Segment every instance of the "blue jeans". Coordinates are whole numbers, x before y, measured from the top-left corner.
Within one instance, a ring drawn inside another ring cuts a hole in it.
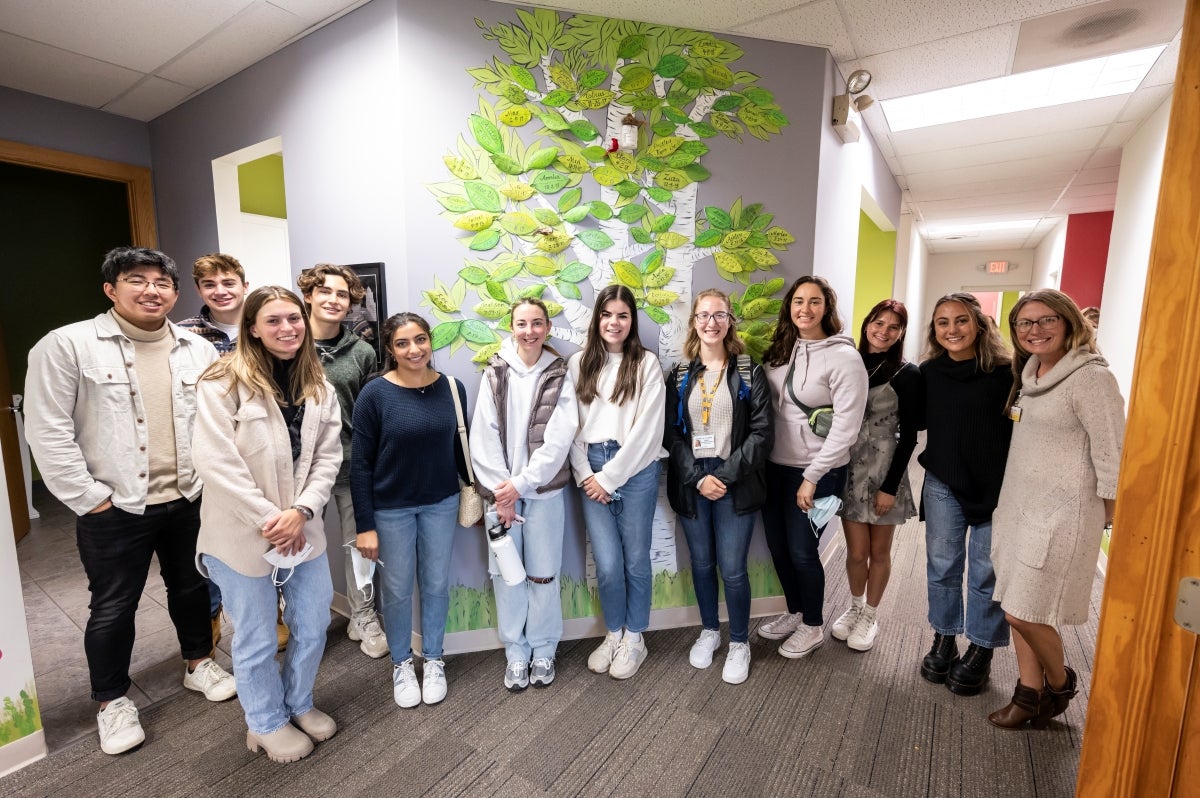
[[[458,492],[439,502],[408,508],[376,510],[375,517],[379,543],[380,575],[385,633],[390,646],[393,662],[399,664],[411,658],[413,584],[419,585],[421,601],[422,656],[426,659],[441,659],[449,606],[449,581],[451,557],[457,523]]]
[[[232,640],[232,656],[240,701],[248,728],[256,734],[267,734],[282,728],[291,718],[304,714],[313,708],[313,687],[326,642],[333,588],[326,554],[299,564],[279,589],[270,575],[253,577],[239,573],[212,555],[202,554],[202,561],[210,576],[221,588],[225,609],[235,630]],[[284,595],[284,620],[291,631],[281,669],[275,658],[278,645],[276,626],[279,591]],[[282,570],[279,575],[282,580],[288,572]]]
[[[507,662],[528,662],[533,658],[554,658],[563,632],[563,625],[559,575],[562,563],[564,532],[564,497],[561,492],[550,498],[517,501],[517,513],[526,519],[525,524],[514,524],[509,531],[517,550],[521,554],[528,578],[516,586],[508,586],[500,576],[494,556],[489,548],[488,557],[497,607],[497,634],[504,645]]]
[[[815,531],[806,513],[797,506],[796,495],[804,479],[803,468],[787,466],[768,461],[766,467],[767,498],[762,510],[765,535],[775,568],[784,591],[788,613],[802,612],[805,626],[823,626],[823,603],[825,588],[825,575],[819,553],[820,531]],[[829,470],[816,484],[815,498],[841,494],[847,469],[843,466]]]
[[[696,518],[681,517],[689,550],[695,591],[703,627],[712,630],[719,630],[717,566],[724,584],[729,620],[731,642],[748,642],[751,593],[747,573],[747,558],[754,522],[754,513],[740,515],[735,512],[732,492],[727,492],[720,500],[712,501],[696,494]],[[706,473],[712,473],[723,461],[718,458],[703,458],[696,462]]]
[[[613,500],[606,505],[582,496],[584,519],[596,567],[601,608],[608,631],[615,632],[623,628],[640,633],[648,628],[652,588],[650,549],[653,517],[658,495],[659,462],[654,461],[632,477],[612,494]],[[589,464],[593,472],[600,472],[604,464],[614,457],[621,446],[615,441],[588,445]]]
[[[928,597],[928,621],[935,631],[944,635],[965,634],[970,642],[989,648],[1007,646],[1009,638],[1009,628],[1000,605],[992,600],[995,578],[991,557],[991,522],[971,526],[968,542],[968,526],[959,503],[950,488],[931,473],[926,472],[923,493],[926,535]],[[964,628],[963,585],[964,565],[967,565],[967,596]]]

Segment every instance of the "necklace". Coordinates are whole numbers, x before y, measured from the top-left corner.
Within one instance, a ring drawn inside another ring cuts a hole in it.
[[[722,382],[722,376],[725,369],[725,364],[723,364],[717,373],[717,377],[711,391],[707,387],[705,380],[705,376],[708,372],[707,366],[700,376],[699,385],[701,392],[701,422],[707,430],[711,411],[716,393]]]
[[[422,385],[407,385],[401,381],[394,370],[384,375],[385,379],[397,386],[403,388],[410,390],[414,390],[424,395],[429,387],[435,383],[440,375],[436,372],[433,372],[433,378]]]

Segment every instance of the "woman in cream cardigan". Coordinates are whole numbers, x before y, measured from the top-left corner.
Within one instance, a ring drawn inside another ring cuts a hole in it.
[[[313,751],[313,742],[328,739],[338,730],[335,721],[313,706],[313,685],[324,648],[333,590],[327,559],[322,516],[341,462],[340,414],[335,393],[323,375],[301,300],[286,288],[271,286],[254,290],[245,302],[236,352],[212,365],[197,384],[197,413],[193,445],[196,467],[206,486],[196,555],[201,568],[219,585],[235,631],[232,652],[247,727],[247,745],[253,752],[262,747],[272,761],[293,762]],[[286,606],[284,618],[292,633],[281,667],[275,662],[277,590],[282,590]]]
[[[1012,630],[1020,677],[1011,703],[988,716],[992,724],[1003,729],[1042,728],[1065,711],[1078,686],[1075,671],[1066,666],[1061,638],[1055,626],[1085,624],[1103,527],[1112,519],[1124,425],[1124,405],[1115,379],[1096,349],[1092,329],[1069,296],[1048,288],[1024,295],[1009,313],[1009,324],[1016,352],[1012,366],[1015,381],[1007,407],[1014,426],[1001,493],[994,515],[991,554],[996,576],[994,599],[1001,604]]]

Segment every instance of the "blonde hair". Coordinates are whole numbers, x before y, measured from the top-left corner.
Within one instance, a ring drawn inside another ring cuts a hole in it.
[[[730,299],[726,294],[717,289],[705,289],[696,295],[693,302],[689,327],[684,346],[684,354],[690,360],[694,359],[699,356],[700,348],[699,334],[696,329],[695,322],[696,309],[700,301],[705,298],[717,298],[724,302],[726,310],[729,314],[729,323],[723,342],[727,358],[733,358],[745,351],[745,345],[737,334],[737,322],[733,315]]]
[[[236,348],[232,354],[213,363],[206,369],[201,378],[228,382],[230,392],[240,383],[249,389],[252,395],[271,396],[281,405],[286,403],[285,395],[273,378],[272,356],[260,338],[253,335],[249,329],[256,323],[257,315],[268,302],[282,300],[296,305],[304,320],[304,337],[290,371],[290,392],[294,402],[298,404],[310,398],[320,402],[325,399],[325,377],[313,340],[305,305],[295,293],[281,286],[265,286],[253,290],[245,300]]]

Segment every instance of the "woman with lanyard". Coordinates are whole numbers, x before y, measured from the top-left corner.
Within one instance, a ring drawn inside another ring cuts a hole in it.
[[[235,631],[231,653],[248,730],[246,740],[250,751],[264,750],[276,762],[296,761],[313,751],[313,742],[331,738],[338,728],[333,719],[313,706],[313,686],[325,645],[333,588],[327,560],[322,514],[341,463],[340,416],[335,392],[324,377],[301,300],[285,287],[269,286],[254,290],[245,301],[236,352],[210,366],[197,384],[197,410],[193,444],[196,469],[206,487],[196,556],[201,570],[218,584]],[[285,598],[284,619],[292,633],[281,667],[276,661],[277,588]]]
[[[815,523],[811,516],[819,500],[841,496],[851,447],[861,426],[868,391],[867,376],[851,337],[839,334],[844,327],[837,311],[836,294],[825,279],[809,275],[796,280],[785,297],[773,340],[763,360],[771,390],[774,413],[774,444],[766,467],[767,499],[762,511],[767,541],[786,599],[788,612],[758,626],[759,637],[783,641],[778,650],[783,657],[800,658],[809,655],[825,642],[822,631],[825,576],[819,553],[819,529],[828,521],[830,502],[824,501]]]
[[[764,468],[773,440],[769,389],[761,367],[752,364],[737,333],[727,295],[713,288],[697,294],[684,350],[689,361],[678,366],[667,380],[665,445],[668,450],[668,498],[683,524],[689,550],[693,580],[703,628],[688,657],[692,667],[707,669],[720,643],[717,572],[719,565],[729,617],[730,642],[721,677],[728,684],[740,684],[747,679],[750,665],[749,628],[751,593],[747,572],[747,559],[755,515],[765,499]]]
[[[862,322],[858,348],[868,375],[867,409],[856,442],[852,448],[841,514],[846,545],[846,569],[852,605],[834,622],[830,634],[856,651],[870,651],[878,631],[877,610],[890,576],[892,538],[897,525],[917,514],[906,469],[916,444],[922,411],[922,384],[919,369],[902,358],[908,318],[904,304],[889,298],[875,305]]]
[[[392,679],[394,703],[403,708],[436,704],[446,698],[447,686],[442,655],[449,605],[450,565],[458,514],[460,480],[469,481],[458,430],[466,398],[462,383],[432,369],[432,337],[428,321],[413,313],[399,313],[385,320],[381,333],[386,356],[383,375],[366,383],[354,407],[350,478],[357,533],[355,546],[361,555],[380,566],[384,624],[393,664]],[[411,646],[413,589],[419,583],[421,604],[422,680],[418,683]]]
[[[636,301],[629,289],[619,285],[608,285],[598,293],[584,349],[570,357],[569,368],[578,398],[579,426],[570,457],[573,474],[582,491],[585,524],[595,562],[600,602],[608,634],[588,658],[589,670],[625,680],[635,675],[648,653],[642,634],[649,625],[652,585],[650,550],[652,525],[658,493],[658,481],[664,413],[664,381],[657,357],[644,349],[638,336]]]

